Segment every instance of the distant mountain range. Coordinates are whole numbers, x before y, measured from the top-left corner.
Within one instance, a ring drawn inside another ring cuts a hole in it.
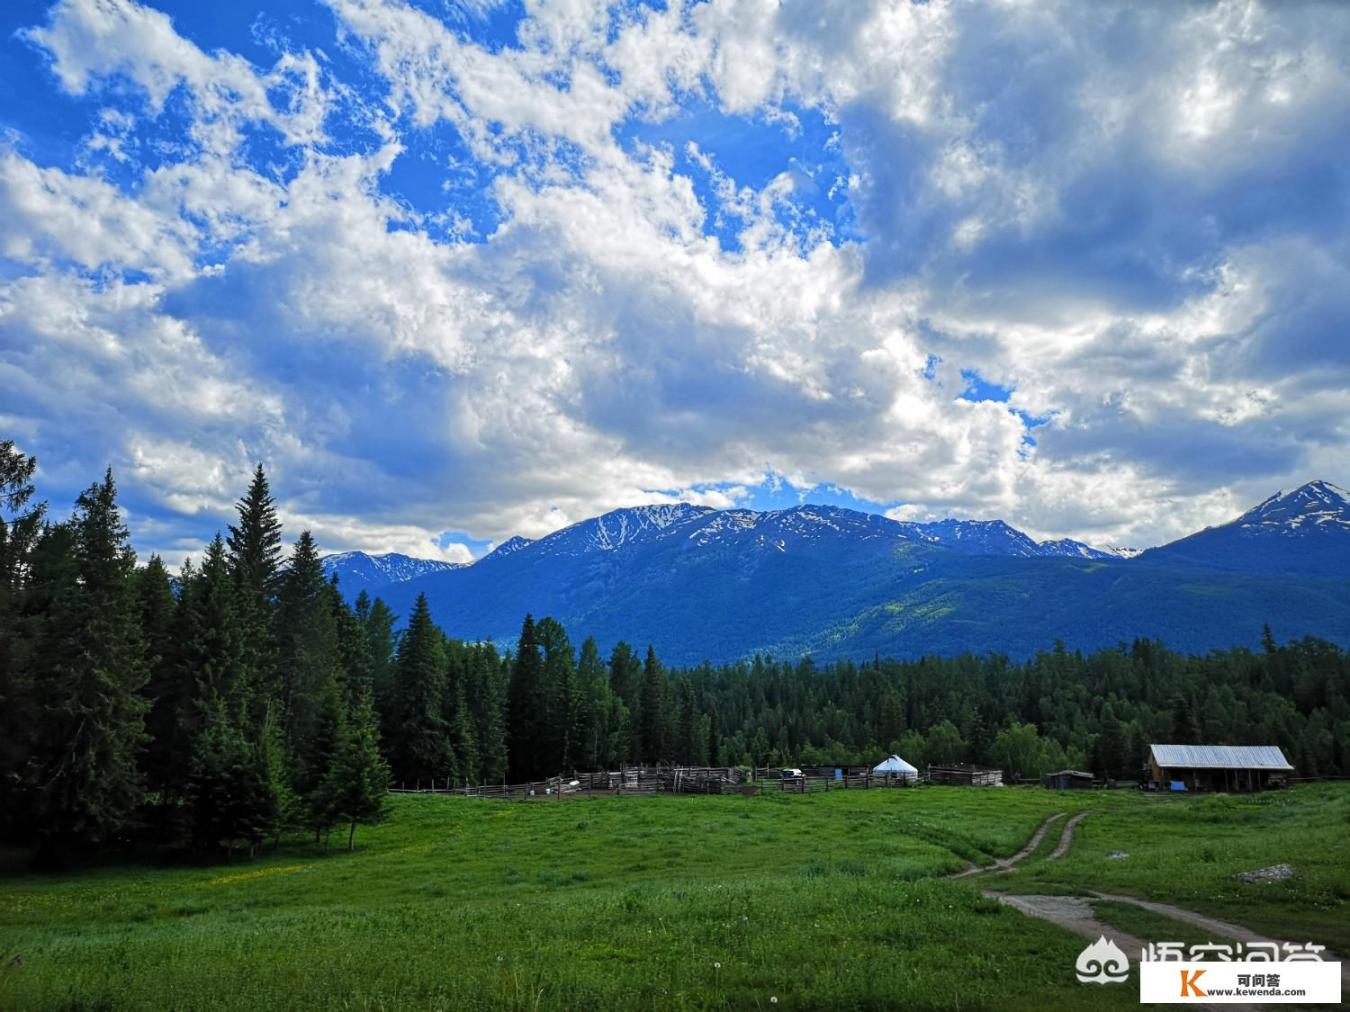
[[[447,572],[465,566],[460,564],[417,558],[398,553],[368,554],[358,550],[325,556],[322,560],[324,571],[330,578],[335,574],[344,593],[354,598],[363,590],[373,595],[389,585],[407,582],[430,574]]]
[[[763,651],[777,656],[856,657],[999,652],[1021,657],[1058,641],[1083,650],[1151,636],[1185,651],[1256,644],[1266,622],[1281,639],[1312,634],[1350,645],[1350,494],[1328,482],[1316,481],[1270,498],[1232,522],[1144,552],[1096,548],[1067,538],[1039,543],[1001,521],[904,522],[838,507],[811,505],[766,512],[672,504],[615,510],[533,541],[515,537],[469,566],[355,552],[324,559],[349,597],[364,589],[404,616],[423,592],[437,621],[453,636],[512,643],[525,612],[556,617],[578,638],[593,634],[604,649],[623,638],[642,647],[651,642],[668,662],[725,661]]]

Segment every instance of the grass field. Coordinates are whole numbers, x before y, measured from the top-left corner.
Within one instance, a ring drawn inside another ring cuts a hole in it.
[[[1350,789],[1325,785],[1254,798],[1144,798],[1134,793],[931,788],[806,796],[609,798],[510,803],[427,796],[395,796],[387,823],[361,832],[354,855],[296,843],[253,863],[188,868],[112,867],[55,877],[11,875],[0,881],[0,1009],[259,1008],[1026,1008],[1135,1007],[1137,994],[1127,987],[1085,990],[1071,976],[1081,939],[984,898],[981,889],[1048,891],[1098,888],[1168,900],[1298,940],[1347,945],[1347,824]],[[1091,810],[1068,857],[1045,863],[1058,830],[1013,874],[948,881],[944,874],[1017,851],[1047,814]],[[1283,861],[1300,869],[1291,882],[1243,887],[1231,873]],[[1112,848],[1131,852],[1126,861],[1104,860]]]
[[[1350,784],[1324,784],[1253,795],[1215,795],[1180,798],[1128,796],[1128,803],[1100,804],[1080,826],[1071,851],[1058,862],[1028,862],[998,885],[1000,889],[1033,893],[1098,891],[1139,896],[1228,920],[1278,939],[1325,944],[1350,956]],[[1291,864],[1297,873],[1289,880],[1256,885],[1240,882],[1237,874],[1282,863]],[[1065,794],[1065,803],[1082,808],[1078,797]],[[1114,850],[1130,854],[1126,860],[1108,858]]]

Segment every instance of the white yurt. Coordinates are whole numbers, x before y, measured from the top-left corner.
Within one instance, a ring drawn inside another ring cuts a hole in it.
[[[892,755],[874,767],[872,771],[874,775],[882,775],[898,777],[904,779],[918,779],[918,770],[898,755]]]

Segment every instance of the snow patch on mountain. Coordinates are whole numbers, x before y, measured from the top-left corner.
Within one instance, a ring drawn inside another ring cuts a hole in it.
[[[1248,533],[1272,533],[1288,536],[1297,536],[1312,532],[1323,533],[1333,530],[1350,531],[1350,492],[1326,481],[1316,480],[1291,490],[1281,490],[1233,522],[1234,526]]]
[[[1145,550],[1140,548],[1120,546],[1107,546],[1101,550],[1114,557],[1127,560],[1132,559],[1142,554]]]
[[[321,561],[325,574],[330,577],[336,573],[341,584],[374,585],[405,582],[432,573],[461,568],[466,564],[411,557],[400,553],[369,554],[361,551],[350,551],[324,556]]]
[[[1114,559],[1123,557],[1115,552],[1097,548],[1073,539],[1063,538],[1041,542],[1038,546],[1039,554],[1047,556],[1074,557],[1092,559]]]
[[[513,536],[499,545],[479,561],[485,561],[489,559],[500,559],[511,555],[533,544],[534,540],[519,536]]]

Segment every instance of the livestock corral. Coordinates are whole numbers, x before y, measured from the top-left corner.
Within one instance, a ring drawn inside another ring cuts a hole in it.
[[[649,796],[660,794],[753,794],[764,792],[811,794],[834,791],[910,787],[928,781],[926,774],[902,775],[856,766],[788,768],[702,767],[657,765],[607,771],[560,774],[544,780],[512,784],[455,785],[452,780],[432,780],[398,784],[392,793],[431,793],[506,800],[560,799],[602,795]]]

